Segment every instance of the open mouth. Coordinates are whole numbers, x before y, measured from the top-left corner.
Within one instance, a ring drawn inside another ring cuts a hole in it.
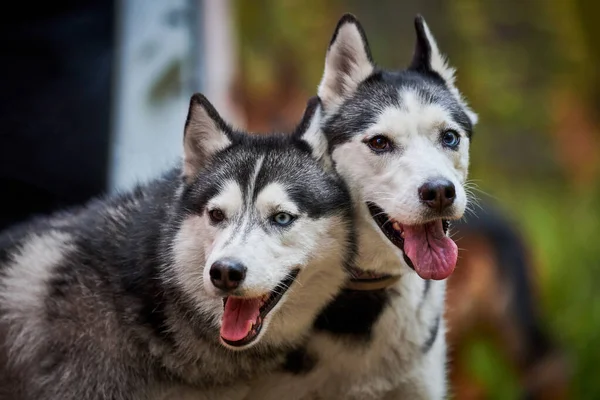
[[[270,292],[260,297],[249,298],[230,296],[223,299],[224,307],[224,312],[222,320],[220,333],[222,341],[228,345],[234,347],[241,347],[252,343],[258,336],[262,328],[264,320],[278,303],[293,283],[299,273],[299,269],[295,269]]]
[[[368,201],[367,206],[372,217],[388,240],[403,252],[403,257],[408,266],[416,271],[419,276],[424,279],[445,279],[452,273],[456,265],[458,252],[456,244],[446,235],[450,224],[448,220],[440,219],[419,225],[405,225],[393,219],[380,207]]]

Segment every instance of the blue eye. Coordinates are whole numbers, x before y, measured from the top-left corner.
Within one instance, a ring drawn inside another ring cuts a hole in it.
[[[459,145],[460,141],[460,137],[458,133],[452,130],[448,130],[442,133],[442,135],[441,140],[443,145],[450,148],[454,149],[455,148]]]
[[[291,224],[295,219],[296,217],[290,214],[284,212],[280,212],[272,216],[272,221],[276,224],[280,226],[287,226]]]

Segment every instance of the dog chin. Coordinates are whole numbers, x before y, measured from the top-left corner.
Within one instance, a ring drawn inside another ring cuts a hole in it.
[[[258,296],[250,296],[245,291],[242,297],[238,291],[232,291],[223,296],[223,314],[220,327],[220,342],[229,349],[242,350],[250,347],[261,340],[273,316],[279,308],[287,299],[288,290],[294,283],[299,273],[299,269],[295,269],[271,289],[264,292]]]
[[[394,220],[402,221],[400,223],[404,225],[421,225],[430,223],[438,220],[455,221],[461,219],[465,212],[460,210],[456,207],[452,207],[447,210],[441,213],[434,212],[430,212],[430,210],[422,210],[418,218],[413,218],[410,223],[406,222],[406,219],[398,218]]]
[[[252,340],[246,343],[230,343],[222,337],[220,337],[219,343],[226,348],[233,351],[244,351],[262,344],[263,345],[271,343],[275,340],[274,339],[272,334],[267,335],[273,318],[277,318],[277,314],[279,309],[287,299],[287,294],[281,297],[281,299],[275,307],[270,311],[268,316],[265,316],[261,323],[261,326],[258,332]]]
[[[229,350],[234,351],[244,351],[257,346],[261,343],[265,343],[263,339],[269,328],[270,321],[271,317],[267,319],[262,322],[262,327],[258,333],[252,341],[248,343],[236,345],[231,345],[225,340],[221,337],[219,341],[221,345]]]
[[[406,224],[387,214],[384,209],[375,203],[366,203],[372,219],[389,242],[401,251],[404,262],[411,268],[423,279],[430,279],[439,280],[446,279],[453,271],[456,265],[458,253],[458,249],[455,243],[447,235],[450,222],[444,215],[452,216],[450,212],[434,215],[429,215],[425,218],[421,218],[422,223],[412,224]]]

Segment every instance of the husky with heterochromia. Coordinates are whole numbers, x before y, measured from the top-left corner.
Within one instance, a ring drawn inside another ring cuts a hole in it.
[[[412,61],[407,69],[399,71],[385,70],[374,65],[364,30],[354,16],[346,15],[338,23],[326,55],[324,74],[318,90],[323,106],[322,130],[328,140],[325,145],[317,146],[349,186],[357,212],[358,259],[352,280],[345,290],[317,319],[315,333],[298,359],[302,361],[286,373],[272,375],[257,382],[248,398],[255,399],[397,399],[441,399],[446,397],[446,349],[444,316],[445,280],[454,270],[458,255],[457,246],[447,234],[450,221],[462,218],[467,205],[465,185],[469,162],[469,145],[473,128],[477,119],[456,88],[453,69],[448,66],[423,18],[415,18],[416,44]]]

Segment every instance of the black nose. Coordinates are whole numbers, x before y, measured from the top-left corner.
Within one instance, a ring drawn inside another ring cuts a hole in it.
[[[456,196],[454,183],[446,179],[434,179],[436,180],[431,180],[422,185],[418,190],[420,200],[429,207],[439,212],[441,212],[453,204]]]
[[[237,288],[245,278],[246,272],[246,267],[238,261],[226,258],[214,262],[210,268],[209,274],[211,281],[215,287],[225,291],[229,291]]]

